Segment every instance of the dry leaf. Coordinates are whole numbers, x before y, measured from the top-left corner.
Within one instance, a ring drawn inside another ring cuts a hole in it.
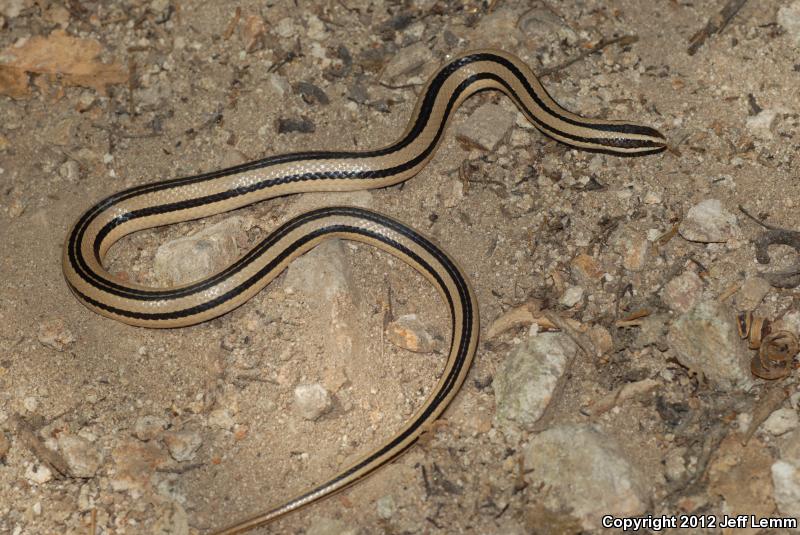
[[[56,30],[46,37],[34,37],[17,48],[13,45],[0,52],[0,93],[15,98],[22,98],[28,96],[28,74],[34,73],[48,75],[48,79],[57,75],[63,84],[94,88],[99,93],[104,95],[109,85],[123,84],[127,82],[127,72],[120,63],[104,64],[97,59],[103,48],[98,41],[91,39],[83,39],[70,36],[63,30]]]

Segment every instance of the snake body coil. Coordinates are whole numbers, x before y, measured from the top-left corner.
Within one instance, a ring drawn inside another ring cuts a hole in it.
[[[227,535],[259,526],[354,483],[406,450],[446,407],[463,382],[475,352],[478,335],[478,307],[467,280],[455,262],[423,235],[390,218],[364,209],[341,207],[326,208],[303,214],[287,222],[232,265],[206,279],[180,287],[164,289],[144,287],[115,278],[103,266],[103,258],[113,243],[137,230],[210,216],[281,195],[312,191],[345,191],[384,187],[402,182],[418,173],[433,156],[453,113],[463,100],[483,89],[497,89],[509,96],[532,123],[546,135],[575,147],[624,155],[652,154],[665,149],[665,138],[655,129],[627,122],[583,118],[562,108],[551,98],[528,67],[517,58],[501,51],[484,50],[466,53],[449,62],[433,76],[421,94],[408,127],[396,142],[378,150],[305,152],[275,156],[218,171],[134,187],[108,197],[85,212],[70,231],[63,253],[63,268],[68,285],[79,300],[95,312],[132,325],[161,328],[185,326],[209,320],[240,306],[277,276],[295,258],[329,237],[340,237],[372,244],[397,256],[424,275],[439,290],[452,316],[452,343],[443,374],[424,403],[396,435],[328,481],[280,505],[218,532]]]

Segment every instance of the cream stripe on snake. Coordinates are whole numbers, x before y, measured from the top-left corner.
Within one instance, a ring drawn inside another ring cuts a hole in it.
[[[445,408],[462,383],[474,355],[478,334],[477,305],[463,273],[445,253],[418,232],[385,216],[362,209],[341,207],[327,208],[300,215],[279,228],[234,264],[209,278],[184,286],[164,289],[144,287],[114,278],[103,266],[103,258],[111,245],[127,234],[147,228],[209,216],[282,195],[312,191],[344,191],[383,187],[396,184],[417,174],[432,157],[453,114],[463,100],[483,89],[497,89],[509,96],[536,127],[546,135],[575,147],[624,155],[652,154],[665,149],[665,139],[656,129],[627,122],[584,118],[563,109],[551,98],[528,67],[517,58],[501,51],[483,50],[466,53],[450,61],[432,77],[420,95],[408,127],[398,140],[385,148],[365,151],[320,151],[280,155],[223,170],[135,187],[108,197],[85,212],[72,229],[64,247],[63,270],[72,292],[90,309],[116,320],[143,327],[180,327],[205,321],[237,308],[270,282],[295,258],[331,236],[370,243],[401,258],[431,281],[439,290],[452,316],[452,344],[444,371],[425,403],[399,432],[375,450],[323,484],[276,507],[218,532],[227,534],[240,532],[270,521],[350,485],[403,452]]]

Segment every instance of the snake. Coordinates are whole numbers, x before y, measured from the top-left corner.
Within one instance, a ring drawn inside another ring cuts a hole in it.
[[[485,49],[456,54],[432,75],[420,92],[405,131],[394,142],[381,148],[368,150],[314,151],[280,154],[220,170],[136,186],[108,196],[84,212],[69,231],[63,251],[63,269],[70,291],[90,310],[117,321],[148,328],[172,328],[196,324],[215,318],[239,307],[278,276],[296,258],[322,242],[335,237],[365,243],[392,254],[415,269],[436,288],[448,308],[451,321],[451,343],[444,369],[424,402],[392,436],[324,482],[274,506],[214,532],[218,535],[231,535],[263,525],[354,484],[406,451],[442,413],[465,380],[478,344],[479,325],[478,304],[464,271],[443,249],[421,233],[388,216],[364,208],[340,206],[322,208],[299,215],[281,225],[232,264],[202,280],[174,287],[147,287],[111,274],[102,264],[110,246],[125,236],[144,229],[207,217],[280,196],[313,191],[350,191],[393,186],[417,174],[432,159],[454,114],[465,99],[488,88],[501,91],[515,103],[522,114],[543,134],[572,147],[626,156],[653,154],[666,149],[666,138],[654,128],[626,121],[582,117],[565,109],[552,98],[522,59],[500,50]]]

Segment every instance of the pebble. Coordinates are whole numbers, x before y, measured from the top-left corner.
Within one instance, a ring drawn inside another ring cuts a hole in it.
[[[312,421],[316,420],[326,413],[330,411],[332,407],[332,402],[329,393],[321,384],[316,383],[314,384],[300,385],[295,388],[294,393],[294,406],[296,411],[302,418]]]
[[[341,520],[322,517],[314,520],[305,535],[357,535],[359,530],[349,526]]]
[[[664,288],[662,294],[662,298],[665,304],[672,310],[682,315],[692,309],[700,298],[704,287],[703,283],[699,276],[693,271],[687,270],[670,280]]]
[[[322,243],[290,264],[284,282],[284,289],[302,292],[306,296],[322,296],[327,300],[331,300],[342,294],[353,296],[357,295],[356,286],[352,276],[350,265],[342,241],[338,239],[331,239]]]
[[[139,417],[134,423],[133,432],[135,437],[143,441],[148,441],[153,439],[160,435],[161,432],[168,427],[169,423],[166,419],[157,416],[149,415]]]
[[[39,325],[38,330],[37,337],[40,343],[57,351],[62,352],[66,350],[68,346],[72,345],[77,340],[72,333],[66,326],[64,321],[60,319],[56,319],[43,322]]]
[[[800,425],[800,420],[795,410],[791,408],[780,408],[773,412],[762,425],[763,430],[774,436],[779,436],[795,429]]]
[[[45,464],[29,464],[26,468],[24,476],[27,480],[40,485],[48,482],[53,479],[53,473]]]
[[[800,517],[800,467],[796,464],[783,460],[779,460],[772,464],[771,469],[772,480],[774,491],[774,497],[779,511],[784,515],[795,517]]]
[[[223,269],[232,263],[240,255],[237,243],[246,240],[245,234],[250,223],[244,218],[235,216],[204,229],[192,236],[175,239],[159,246],[156,252],[154,262],[154,271],[157,279],[163,284],[169,286],[183,285],[201,280]]]
[[[64,119],[45,129],[44,139],[51,144],[59,146],[67,146],[72,144],[75,138],[77,129],[77,122],[73,119]]]
[[[79,478],[90,478],[94,476],[102,464],[103,458],[102,451],[94,444],[81,437],[62,433],[58,438],[58,445],[63,457],[66,462],[72,476]]]
[[[513,50],[515,45],[517,44],[522,36],[517,26],[518,13],[507,9],[499,9],[481,17],[479,22],[475,27],[472,32],[471,46],[478,47],[495,47],[508,50]]]
[[[750,372],[750,356],[740,341],[734,319],[734,312],[716,300],[702,301],[674,322],[669,331],[668,344],[675,352],[678,361],[692,372],[699,373],[719,390],[726,391],[749,387],[752,383]]]
[[[218,408],[210,411],[208,418],[208,424],[213,427],[230,431],[235,426],[235,421],[229,409],[225,408]]]
[[[759,112],[757,115],[747,118],[746,123],[747,129],[756,137],[766,140],[770,140],[774,138],[774,129],[778,115],[778,111],[765,109]]]
[[[466,121],[459,126],[456,132],[457,138],[464,140],[470,144],[475,145],[489,151],[494,151],[506,137],[515,123],[516,113],[508,110],[496,104],[486,103],[475,110]]]
[[[306,117],[291,117],[287,118],[278,118],[275,125],[275,129],[279,134],[290,133],[311,133],[315,132],[315,123]]]
[[[724,208],[718,199],[707,199],[690,208],[684,220],[680,223],[679,230],[680,234],[685,240],[706,243],[725,242],[736,237],[739,233],[738,223],[735,216]]]
[[[583,253],[576,256],[571,263],[571,273],[578,281],[584,284],[598,282],[603,276],[603,271],[598,264],[595,258],[587,254]]]
[[[569,286],[564,292],[559,301],[560,305],[570,308],[580,303],[583,298],[584,294],[584,289],[579,286]]]
[[[80,166],[77,161],[72,160],[68,160],[60,165],[58,169],[58,174],[63,178],[71,182],[76,182],[80,177]]]
[[[784,28],[797,46],[800,46],[800,1],[795,1],[789,5],[780,7],[777,12],[777,23]]]
[[[242,35],[244,42],[246,51],[251,52],[261,47],[266,31],[266,25],[263,18],[255,14],[251,14],[246,18],[242,27]]]
[[[199,433],[193,430],[183,430],[181,431],[168,431],[163,434],[163,440],[172,458],[179,462],[189,461],[195,458],[196,454],[202,443],[202,438]]]
[[[32,413],[36,412],[39,406],[38,398],[32,396],[28,396],[23,399],[23,406],[27,412]]]
[[[519,20],[517,26],[522,33],[534,43],[538,44],[564,41],[571,46],[577,42],[578,36],[575,31],[565,24],[562,19],[551,10],[545,7],[537,7],[527,11]]]
[[[574,358],[578,348],[571,339],[562,333],[542,333],[527,339],[509,354],[495,376],[493,383],[496,401],[496,419],[499,423],[514,422],[525,429],[531,430],[550,402],[554,391],[570,359]]]
[[[622,227],[619,231],[615,232],[611,240],[612,245],[615,251],[622,256],[623,262],[623,267],[627,270],[635,272],[641,271],[644,267],[650,251],[650,243],[647,239],[646,235],[630,227]]]
[[[385,66],[381,75],[381,81],[392,84],[409,83],[408,77],[414,75],[419,75],[426,65],[435,67],[435,63],[432,52],[426,44],[421,41],[400,50],[389,61]]]
[[[277,35],[283,38],[289,38],[293,36],[297,32],[297,28],[290,16],[282,19],[274,26],[274,30]]]
[[[554,512],[570,511],[570,515],[580,521],[583,528],[589,530],[598,529],[603,515],[626,517],[639,515],[647,510],[650,499],[647,490],[650,486],[642,473],[626,459],[615,440],[590,425],[565,424],[553,427],[533,437],[523,451],[526,480],[530,483],[529,489],[547,489],[546,493],[535,492],[546,508]]]
[[[744,282],[736,295],[736,309],[739,311],[752,311],[762,302],[771,289],[769,282],[760,277],[749,277]]]
[[[397,507],[393,495],[387,495],[378,499],[376,503],[377,513],[379,517],[385,520],[389,519],[393,516],[396,511]]]
[[[427,329],[425,325],[417,318],[416,314],[410,314],[401,316],[387,325],[387,339],[396,346],[413,352],[424,353],[430,353],[436,350],[438,346],[436,339]]]

